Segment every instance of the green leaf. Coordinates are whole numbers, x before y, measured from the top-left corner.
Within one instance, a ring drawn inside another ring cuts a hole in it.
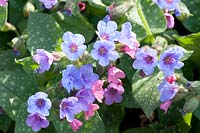
[[[0,28],[3,27],[7,20],[7,6],[3,7],[0,6]]]
[[[86,41],[86,43],[90,42],[93,38],[95,34],[95,30],[92,25],[88,22],[86,18],[81,15],[80,13],[72,14],[71,16],[62,14],[63,13],[59,12],[58,13],[53,15],[53,16],[58,23],[61,27],[64,32],[70,31],[71,32],[75,34],[81,34],[85,37]],[[62,36],[63,35],[59,36],[62,37]]]
[[[152,39],[153,34],[160,33],[166,30],[166,20],[163,11],[155,4],[149,0],[138,0],[138,1],[135,6],[135,4],[134,2],[130,3],[125,3],[127,7],[131,5],[132,3],[133,7],[128,11],[123,13],[114,13],[118,11],[117,10],[112,12],[117,15],[113,17],[121,24],[125,22],[129,21],[132,23],[133,31],[134,32],[136,33],[138,41],[148,36],[148,38],[149,36],[152,42],[153,37]],[[122,6],[121,4],[120,6]]]
[[[196,34],[192,34],[187,36],[181,36],[183,37],[176,35],[174,36],[175,38],[181,46],[187,50],[194,51],[194,52],[191,57],[190,59],[199,67],[197,68],[200,68],[200,64],[199,60],[200,56],[199,49],[200,51],[200,33],[194,33]]]
[[[0,66],[0,72],[3,71],[9,70],[13,68],[14,66],[15,68],[15,61],[14,56],[12,50],[4,50],[6,51],[1,51],[0,54],[0,61],[1,59]],[[1,74],[0,76],[1,78]]]
[[[159,72],[154,72],[154,74],[150,76],[143,78],[139,75],[139,71],[138,71],[133,75],[132,86],[132,90],[127,93],[131,93],[131,97],[129,97],[129,101],[133,101],[136,102],[132,105],[138,105],[138,107],[142,108],[147,117],[149,117],[154,110],[158,107],[159,103],[160,94],[159,93],[157,89],[157,88],[161,81],[162,76],[163,78],[163,73]],[[125,91],[127,91],[126,89]]]
[[[200,121],[200,105],[193,113]]]
[[[192,15],[186,19],[183,23],[184,26],[191,32],[199,32],[200,30],[200,22],[199,24],[200,18],[199,16],[200,12],[200,7],[199,9],[200,5],[200,1],[198,0],[189,0],[191,1],[186,0],[182,0],[182,2],[186,4],[189,10]]]
[[[0,130],[1,130],[5,133],[7,132],[8,128],[9,128],[12,121],[6,114],[4,114],[2,115],[1,113],[0,118]]]
[[[34,51],[37,49],[43,49],[47,50],[52,51],[56,48],[55,47],[61,38],[62,38],[63,32],[58,24],[51,16],[46,14],[40,13],[31,13],[29,17],[28,24],[28,33],[29,37],[27,43],[27,47],[29,51]]]

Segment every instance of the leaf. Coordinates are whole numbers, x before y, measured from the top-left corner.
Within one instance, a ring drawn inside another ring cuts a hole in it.
[[[37,49],[43,49],[47,50],[52,51],[56,48],[55,47],[59,41],[60,38],[62,38],[63,32],[60,27],[52,17],[46,14],[40,13],[31,13],[29,17],[28,24],[28,33],[29,37],[27,43],[27,47],[29,51],[34,51]]]
[[[183,37],[176,35],[174,36],[175,38],[181,46],[187,50],[194,51],[194,52],[191,57],[190,59],[199,67],[197,68],[200,68],[200,64],[199,60],[200,56],[199,49],[200,51],[200,33],[194,33],[196,34],[192,34],[187,36],[181,36]]]
[[[15,67],[15,63],[14,59],[15,61],[14,56],[12,50],[4,50],[6,51],[1,51],[0,54],[0,61],[1,59],[0,66],[0,72],[3,71],[13,69],[11,68]],[[1,74],[0,76],[1,78]]]
[[[128,91],[126,89],[127,93],[131,93],[130,97],[128,97],[129,100],[131,104],[136,105],[140,108],[142,108],[147,117],[149,117],[154,110],[158,107],[159,103],[160,94],[159,93],[157,89],[158,85],[160,84],[161,80],[160,78],[164,76],[163,75],[161,72],[154,72],[154,74],[148,77],[143,78],[139,76],[139,71],[138,71],[133,75],[132,86],[132,90]],[[133,105],[128,105],[131,106]],[[131,102],[132,100],[132,104]]]
[[[0,28],[3,27],[7,20],[7,6],[3,7],[0,6]]]
[[[200,121],[200,105],[193,113]]]
[[[12,121],[6,114],[1,115],[3,114],[0,114],[0,132],[1,130],[5,133],[6,133],[8,129],[9,128]]]
[[[148,36],[149,37],[150,37],[154,34],[163,32],[166,28],[166,20],[163,11],[155,4],[149,0],[138,0],[138,3],[137,1],[136,6],[134,2],[125,3],[127,8],[129,6],[132,4],[134,6],[128,11],[123,13],[113,13],[117,15],[113,17],[116,20],[121,24],[125,22],[129,21],[132,23],[133,31],[134,32],[136,33],[138,41]],[[115,11],[117,12],[117,10]]]
[[[182,2],[186,4],[189,10],[192,15],[189,17],[184,21],[183,20],[183,25],[191,32],[199,32],[200,30],[200,22],[199,24],[200,18],[199,16],[200,12],[200,7],[199,9],[200,5],[200,1],[198,0],[192,0],[190,1],[186,0],[182,0]]]
[[[95,30],[92,25],[88,22],[86,18],[84,17],[79,13],[73,14],[71,16],[62,14],[63,13],[59,12],[58,13],[53,15],[53,16],[60,26],[64,32],[65,32],[69,31],[75,34],[81,34],[85,37],[86,41],[86,43],[90,42],[93,38],[95,34]],[[62,38],[62,35],[61,36]]]

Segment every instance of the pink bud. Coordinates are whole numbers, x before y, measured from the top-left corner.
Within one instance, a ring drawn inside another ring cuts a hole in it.
[[[173,28],[174,26],[174,22],[175,24],[174,19],[174,17],[169,13],[164,13],[165,16],[167,21],[167,27],[169,28]]]
[[[90,117],[94,116],[95,112],[95,111],[99,109],[99,105],[95,104],[90,104],[89,106],[89,110],[84,112],[85,116],[85,120],[89,120]]]
[[[168,100],[170,101],[163,102],[165,103],[160,104],[160,109],[164,110],[166,114],[169,107],[172,103],[172,101]]]
[[[76,132],[81,128],[79,127],[83,125],[83,124],[80,120],[76,119],[74,119],[71,123],[70,121],[70,125],[73,131]]]

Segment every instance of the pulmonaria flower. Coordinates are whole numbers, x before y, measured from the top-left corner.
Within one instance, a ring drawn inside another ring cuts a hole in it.
[[[111,83],[118,84],[119,82],[119,78],[125,78],[125,76],[126,76],[124,72],[118,68],[117,68],[113,66],[114,67],[110,67],[108,70],[108,82],[113,82]]]
[[[75,115],[81,112],[80,107],[78,103],[78,98],[74,97],[70,97],[62,99],[61,103],[59,107],[60,107],[60,119],[62,119],[66,117],[66,119],[68,122],[72,122],[74,119],[74,115]]]
[[[164,110],[166,114],[167,112],[169,107],[171,106],[172,102],[173,101],[168,100],[170,101],[163,102],[165,103],[160,104],[160,109]]]
[[[46,97],[48,97],[48,95],[46,93],[42,92],[37,92],[36,94],[31,96],[30,98],[29,96],[28,102],[27,100],[28,106],[27,111],[30,113],[37,113],[44,116],[48,116],[49,114],[49,109],[50,109],[52,104],[51,103],[50,99]]]
[[[121,51],[128,54],[130,56],[132,57],[130,58],[134,58],[135,53],[140,45],[139,44],[137,40],[136,39],[136,35],[133,31],[132,33],[132,27],[130,22],[125,22],[127,23],[122,24],[122,27],[120,36],[118,40],[118,42],[119,42],[125,46],[122,46]]]
[[[80,75],[82,84],[82,88],[89,89],[91,89],[93,83],[97,81],[99,78],[99,76],[93,72],[93,68],[92,64],[85,64],[87,65],[83,65],[80,69]]]
[[[105,103],[106,105],[110,105],[114,103],[114,102],[116,103],[120,103],[122,100],[122,96],[121,96],[124,92],[124,88],[120,85],[114,84],[112,83],[108,85],[108,86],[104,91]]]
[[[80,12],[81,11],[84,11],[86,8],[86,4],[83,2],[79,2],[77,3],[79,7]]]
[[[58,0],[38,0],[44,4],[45,8],[49,9],[56,5],[57,1]]]
[[[117,23],[114,21],[110,21],[106,22],[101,20],[100,22],[99,20],[97,27],[98,31],[96,31],[96,32],[98,36],[101,40],[106,40],[112,42],[117,40],[120,34],[117,30],[116,32],[117,28]]]
[[[70,123],[70,127],[72,128],[73,132],[77,132],[83,124],[80,120],[76,119],[75,119],[71,122]]]
[[[152,0],[162,9],[166,9],[170,11],[172,11],[176,9],[178,4],[180,1],[181,0]]]
[[[179,60],[183,57],[184,52],[183,54],[183,51],[178,47],[172,47],[166,50],[161,54],[158,66],[160,70],[164,72],[165,76],[170,76],[174,74],[174,69],[179,69],[184,66],[184,63]]]
[[[92,88],[92,92],[94,96],[97,100],[97,101],[101,103],[104,101],[102,101],[104,94],[103,86],[104,82],[103,80],[99,80],[95,82],[94,81]]]
[[[107,40],[101,40],[103,41],[99,41],[95,42],[94,47],[93,45],[94,49],[92,49],[91,53],[92,57],[96,60],[99,60],[99,64],[103,66],[107,66],[109,63],[109,61],[113,61],[118,60],[116,59],[120,57],[119,56],[117,52],[115,51],[113,50],[115,50],[115,46],[114,43],[106,41]]]
[[[36,55],[33,56],[33,60],[38,64],[39,64],[39,68],[37,70],[38,73],[42,73],[49,70],[51,65],[53,62],[53,55],[47,51],[43,49],[37,49],[36,51]]]
[[[89,118],[95,115],[95,111],[99,109],[99,105],[95,104],[90,104],[89,106],[89,110],[84,112],[85,116],[85,120],[89,120]]]
[[[41,128],[45,128],[49,126],[49,122],[46,118],[46,117],[36,113],[28,115],[28,118],[27,116],[26,122],[27,126],[31,127],[33,131],[38,132]]]
[[[7,5],[8,0],[0,0],[0,6],[4,7],[5,6]]]
[[[178,92],[178,90],[179,90],[177,85],[176,84],[176,83],[169,84],[165,79],[164,79],[162,83],[158,86],[158,90],[159,90],[161,97],[160,95],[160,100],[161,102],[165,102],[170,100],[173,99]]]
[[[67,65],[66,69],[62,71],[62,76],[61,83],[62,85],[67,91],[69,94],[74,88],[76,89],[80,89],[82,85],[83,84],[79,81],[81,80],[80,77],[80,70],[73,65]]]
[[[169,28],[173,28],[174,26],[174,21],[175,23],[174,18],[170,13],[164,13],[165,16],[167,21],[167,27]]]
[[[80,108],[80,110],[87,111],[89,110],[89,104],[93,103],[95,100],[95,99],[94,95],[93,95],[91,90],[89,89],[83,89],[79,90],[76,94],[77,99],[78,97],[78,101]]]
[[[63,36],[63,41],[65,41],[61,44],[61,48],[63,52],[64,52],[68,59],[74,61],[78,59],[79,57],[83,55],[86,50],[87,46],[86,48],[86,45],[82,44],[86,41],[85,40],[84,36],[80,35],[82,34],[74,34],[68,31],[69,32],[65,32]]]
[[[157,51],[153,49],[146,47],[144,47],[142,48],[137,51],[135,56],[136,60],[134,62],[132,66],[133,66],[133,68],[141,70],[143,70],[143,71],[147,76],[152,74],[154,70],[154,68],[157,64]]]

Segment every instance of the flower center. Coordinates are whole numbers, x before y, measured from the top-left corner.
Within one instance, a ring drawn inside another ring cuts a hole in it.
[[[107,33],[103,33],[101,36],[102,39],[104,40],[108,40],[109,39],[109,35]]]
[[[63,102],[61,106],[62,110],[66,110],[68,108],[68,104],[65,102]]]
[[[101,46],[98,50],[98,54],[102,56],[103,56],[107,53],[107,49],[105,47]]]
[[[117,90],[113,88],[110,88],[109,93],[110,95],[115,96],[117,94]]]
[[[70,46],[70,52],[74,53],[77,52],[77,48],[78,48],[76,44],[72,43]]]
[[[147,57],[144,57],[145,62],[148,64],[152,64],[153,62],[153,57],[149,55],[145,56]]]
[[[41,108],[42,107],[45,105],[45,100],[41,98],[37,100],[36,103],[37,107]]]
[[[168,4],[169,3],[172,3],[174,1],[172,0],[166,0]]]
[[[35,114],[34,117],[36,121],[41,121],[42,120],[41,117]]]
[[[170,64],[174,63],[175,59],[170,56],[166,56],[163,60],[165,64],[170,65]]]

